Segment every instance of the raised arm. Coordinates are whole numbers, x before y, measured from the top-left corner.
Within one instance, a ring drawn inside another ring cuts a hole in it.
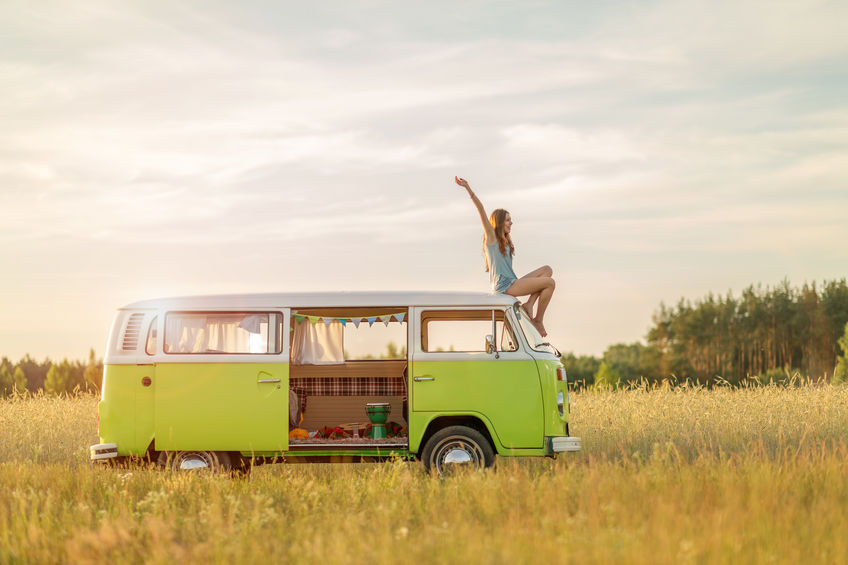
[[[455,182],[466,190],[472,201],[477,209],[480,216],[484,231],[485,237],[485,244],[490,245],[496,241],[494,230],[489,221],[488,217],[482,204],[478,197],[474,193],[470,187],[468,181],[462,178],[455,177]]]

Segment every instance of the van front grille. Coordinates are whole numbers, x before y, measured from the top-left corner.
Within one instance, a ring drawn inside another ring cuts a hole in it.
[[[130,317],[124,330],[122,341],[122,351],[135,351],[137,348],[142,322],[144,317],[144,313],[133,313]]]

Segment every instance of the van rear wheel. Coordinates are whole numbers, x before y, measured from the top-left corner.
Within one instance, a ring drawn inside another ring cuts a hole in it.
[[[183,472],[193,471],[198,472],[208,472],[214,474],[229,472],[231,468],[231,462],[229,453],[220,451],[184,451],[170,452],[164,451],[159,454],[158,464],[168,470]]]
[[[444,428],[435,433],[426,443],[422,452],[422,460],[427,471],[436,473],[440,476],[445,476],[464,469],[475,471],[482,470],[493,465],[495,457],[494,449],[487,439],[476,429],[465,426],[458,425]]]

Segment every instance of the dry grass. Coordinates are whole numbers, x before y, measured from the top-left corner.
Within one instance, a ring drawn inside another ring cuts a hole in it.
[[[115,470],[90,467],[86,446],[97,441],[94,419],[96,399],[39,397],[0,401],[0,563],[206,562],[373,562],[526,563],[549,562],[606,563],[844,562],[848,556],[848,522],[844,510],[848,501],[848,449],[843,439],[848,428],[848,388],[803,386],[789,389],[770,387],[736,390],[691,388],[585,392],[572,396],[573,430],[584,439],[584,452],[556,460],[501,460],[494,472],[437,480],[424,475],[419,464],[308,465],[270,466],[257,469],[249,480],[168,474],[149,469]]]

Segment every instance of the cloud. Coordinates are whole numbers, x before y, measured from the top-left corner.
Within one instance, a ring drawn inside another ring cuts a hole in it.
[[[205,274],[203,285],[245,284],[274,286],[287,275],[279,265],[255,273],[270,255],[297,262],[299,285],[331,263],[355,270],[355,263],[395,266],[392,284],[478,284],[480,223],[472,206],[451,181],[454,173],[469,177],[487,207],[507,207],[515,218],[522,267],[576,262],[628,283],[628,298],[692,282],[684,277],[741,277],[725,265],[737,264],[752,281],[771,275],[765,257],[808,265],[810,278],[846,256],[837,247],[847,234],[840,213],[848,204],[843,158],[848,145],[848,123],[841,66],[848,52],[841,28],[848,5],[824,2],[764,7],[761,3],[656,2],[638,5],[569,3],[400,5],[380,2],[271,5],[216,2],[173,4],[92,2],[79,6],[9,3],[0,6],[0,77],[5,99],[0,111],[0,260],[27,268],[29,280],[46,280],[55,272],[77,286],[87,273],[105,273],[89,256],[95,248],[140,287],[192,289],[189,270]],[[570,320],[597,315],[569,301]],[[370,271],[350,283],[375,284],[386,281]],[[157,261],[143,269],[130,259],[152,254]],[[612,340],[598,328],[593,339],[602,345]],[[215,278],[222,263],[232,278]],[[635,317],[621,326],[644,327]],[[592,350],[584,336],[568,335]]]

